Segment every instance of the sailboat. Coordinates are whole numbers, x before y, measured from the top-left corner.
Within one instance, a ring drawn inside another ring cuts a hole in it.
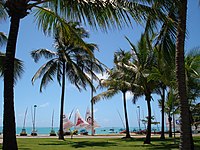
[[[63,115],[63,129],[64,135],[70,135],[70,128],[74,126],[74,125],[70,120],[67,115]]]
[[[26,129],[25,128],[25,124],[27,112],[28,108],[26,108],[24,119],[22,131],[21,130],[20,136],[27,136]]]
[[[54,119],[54,111],[53,109],[52,118],[52,127],[50,132],[50,136],[56,136],[56,133],[53,127],[54,123],[53,121]]]
[[[88,133],[86,129],[87,126],[88,128],[89,124],[89,123],[83,119],[83,118],[80,114],[78,108],[75,114],[75,129],[80,129],[80,134],[84,135],[88,135]]]
[[[74,123],[73,124],[70,120],[71,117],[66,116],[68,115],[63,115],[63,127],[64,135],[70,135],[71,133],[76,134],[77,134],[78,130],[80,130],[80,134],[84,135],[88,135],[88,131],[86,130],[90,130],[92,126],[92,119],[91,114],[89,109],[89,107],[86,111],[85,119],[84,120],[80,113],[78,109],[76,110],[74,119]],[[94,128],[101,127],[96,123],[98,122],[94,121]],[[74,127],[74,131],[72,133],[70,129],[71,128]]]
[[[86,126],[86,129],[89,129],[87,130],[92,129],[92,118],[91,113],[89,107],[88,107],[86,111],[86,113],[85,118],[86,122],[90,125]],[[93,126],[95,128],[100,127],[100,126],[94,119]]]

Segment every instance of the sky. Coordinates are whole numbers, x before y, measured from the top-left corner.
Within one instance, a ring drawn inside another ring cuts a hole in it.
[[[26,108],[28,108],[26,123],[26,127],[32,127],[32,122],[31,111],[34,105],[37,105],[36,112],[36,127],[50,127],[51,124],[52,113],[54,109],[54,125],[56,128],[59,124],[60,99],[61,89],[56,80],[48,85],[46,89],[45,88],[41,94],[39,91],[40,80],[37,80],[33,86],[31,82],[31,79],[40,66],[47,61],[43,60],[36,64],[30,56],[30,51],[42,48],[46,48],[54,51],[53,44],[53,39],[44,35],[40,29],[39,31],[32,15],[29,15],[21,20],[21,21],[17,45],[16,57],[24,61],[25,71],[22,77],[15,86],[15,106],[16,124],[19,128],[23,126],[23,121]],[[134,23],[133,28],[126,27],[121,30],[113,30],[103,34],[101,31],[95,31],[88,27],[84,28],[90,32],[90,38],[86,41],[98,44],[99,50],[95,54],[98,59],[110,68],[113,66],[113,60],[114,52],[120,49],[130,50],[130,46],[124,37],[127,36],[134,44],[138,41],[143,30],[141,26]],[[107,100],[102,100],[94,105],[95,114],[95,120],[99,123],[101,127],[123,127],[123,123],[120,119],[120,114],[122,118],[124,118],[123,111],[122,95],[119,94]],[[200,46],[200,30],[199,26],[200,22],[200,8],[198,5],[198,0],[188,0],[187,36],[185,49],[188,50]],[[74,109],[78,109],[84,118],[87,107],[90,107],[90,87],[85,91],[80,92],[72,85],[67,80],[66,83],[64,111],[67,115]],[[132,103],[130,94],[128,94],[127,107],[128,105],[129,125],[132,127],[138,127],[137,118],[137,113],[138,109],[137,106],[140,106],[141,119],[147,115],[147,109],[146,102],[143,97],[139,98],[136,104]],[[153,115],[156,117],[156,121],[160,121],[161,113],[157,101],[160,97],[153,95],[154,100],[151,103]],[[3,108],[3,80],[0,78],[0,126],[2,126]],[[6,22],[1,22],[0,30],[7,34],[9,29],[9,18]],[[98,94],[101,91],[97,91],[94,95]],[[5,52],[4,46],[1,51]]]

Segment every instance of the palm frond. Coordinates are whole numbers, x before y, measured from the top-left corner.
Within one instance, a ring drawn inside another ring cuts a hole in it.
[[[0,21],[3,20],[4,20],[8,17],[5,9],[5,5],[4,7],[5,4],[2,0],[0,3]]]
[[[37,64],[37,62],[38,62],[41,57],[43,57],[47,59],[49,59],[57,56],[58,54],[56,52],[46,49],[37,49],[39,50],[35,50],[31,51],[31,56]]]
[[[43,32],[48,35],[52,35],[54,33],[58,33],[59,35],[60,36],[69,42],[73,43],[74,45],[78,45],[82,47],[92,55],[92,54],[87,46],[87,45],[82,39],[79,35],[74,27],[75,26],[71,26],[71,23],[67,22],[64,18],[62,18],[57,14],[51,10],[47,8],[39,7],[37,6],[38,9],[37,10],[35,13],[36,20],[38,25],[38,28],[42,28]]]
[[[24,71],[24,66],[23,61],[19,60],[20,59],[15,58],[14,63],[14,81],[16,84],[17,80],[19,80],[21,78]],[[5,56],[6,58],[5,53],[0,52],[0,77],[3,77],[4,75],[4,66],[5,58]]]
[[[97,102],[101,99],[108,99],[119,93],[119,91],[114,89],[108,89],[108,90],[97,95],[92,98],[92,102],[95,104]]]
[[[5,45],[7,41],[7,37],[5,33],[1,32],[0,33],[0,47],[4,45],[4,43]]]
[[[55,73],[59,73],[57,71],[58,67],[57,69],[58,63],[59,63],[57,58],[56,58],[54,59],[53,59],[49,61],[40,67],[33,77],[32,80],[33,85],[35,81],[35,80],[42,77],[40,87],[40,92],[42,92],[42,88],[45,88],[48,83],[53,80],[53,77],[57,74]]]

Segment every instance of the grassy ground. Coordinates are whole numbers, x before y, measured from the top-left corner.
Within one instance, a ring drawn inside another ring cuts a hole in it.
[[[73,139],[66,139],[65,141],[61,141],[57,139],[47,138],[19,138],[18,141],[18,146],[19,150],[70,150],[74,149],[87,150],[156,150],[178,150],[178,144],[179,140],[177,138],[176,140],[176,144],[174,144],[174,140],[168,138],[164,141],[159,140],[159,138],[152,138],[152,143],[149,145],[144,145],[143,142],[144,138],[135,138],[127,140],[123,139],[112,139],[108,138],[90,139],[85,138]],[[195,149],[196,150],[200,150],[200,137],[194,137]]]

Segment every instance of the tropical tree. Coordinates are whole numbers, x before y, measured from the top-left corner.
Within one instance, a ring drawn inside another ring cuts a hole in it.
[[[112,97],[120,92],[122,93],[123,99],[123,103],[125,119],[126,130],[126,134],[125,138],[130,138],[129,126],[127,108],[126,101],[126,93],[132,89],[131,86],[132,86],[131,84],[134,80],[134,74],[130,74],[130,73],[124,66],[126,62],[130,60],[131,56],[132,55],[128,52],[125,52],[121,50],[121,51],[115,53],[114,58],[115,65],[112,69],[108,70],[107,71],[108,75],[109,75],[107,79],[105,79],[101,80],[100,85],[102,87],[107,88],[107,90],[93,97],[93,102],[95,103],[99,101],[101,99],[107,99]]]
[[[168,118],[169,132],[168,130],[169,136],[170,137],[172,137],[172,115],[177,114],[179,114],[179,99],[177,98],[177,94],[175,90],[173,88],[169,87],[168,87],[166,99],[164,106],[165,106],[164,111],[167,114]],[[159,101],[159,105],[161,108],[162,104],[162,100]]]
[[[151,95],[154,91],[157,85],[157,83],[153,81],[155,80],[148,79],[148,77],[153,67],[154,65],[155,67],[155,58],[154,53],[152,49],[149,44],[149,43],[153,42],[148,38],[146,38],[146,35],[142,35],[140,40],[136,46],[130,42],[131,41],[127,38],[128,41],[131,47],[132,58],[133,60],[132,65],[129,65],[131,66],[126,68],[129,68],[135,75],[135,79],[134,84],[138,85],[136,86],[131,86],[133,87],[132,92],[134,93],[133,102],[135,103],[140,96],[145,96],[145,99],[147,103],[148,114],[148,118],[147,131],[146,138],[144,142],[146,144],[150,144],[151,140],[151,99],[152,99]]]
[[[142,16],[146,14],[145,12],[150,11],[149,6],[141,5],[134,1],[133,2],[126,0],[104,1],[100,1],[79,0],[71,1],[49,0],[36,1],[34,0],[19,0],[21,1],[13,0],[5,0],[0,2],[1,9],[6,10],[10,18],[10,29],[8,37],[8,42],[6,48],[5,74],[4,91],[4,125],[3,132],[7,134],[2,135],[4,139],[3,148],[5,150],[17,150],[16,134],[15,129],[14,104],[14,90],[13,86],[14,82],[13,80],[14,76],[13,74],[14,68],[14,60],[16,49],[16,45],[20,23],[21,19],[27,16],[33,8],[37,8],[36,14],[36,18],[40,27],[42,27],[45,33],[51,33],[55,31],[58,24],[62,25],[63,28],[66,32],[66,36],[71,37],[75,37],[76,40],[76,34],[71,30],[69,25],[65,24],[63,19],[58,16],[59,15],[75,21],[83,22],[96,28],[100,27],[102,29],[106,30],[111,28],[116,27],[122,28],[125,24],[128,25],[131,21],[128,12],[130,13],[132,18],[133,18],[137,21],[141,21]],[[82,43],[79,38],[79,44]],[[156,14],[153,11],[152,14]]]
[[[154,48],[155,57],[156,61],[155,65],[150,73],[149,77],[148,78],[149,80],[153,80],[157,82],[158,82],[158,86],[156,90],[156,93],[160,95],[161,99],[160,98],[161,106],[161,135],[160,139],[165,139],[164,132],[164,116],[165,102],[166,94],[165,94],[168,87],[170,87],[175,84],[175,77],[174,79],[175,73],[175,44],[174,47],[170,45],[170,49],[164,44],[166,42],[161,43]]]
[[[179,0],[176,6],[178,9],[178,21],[177,32],[176,51],[176,75],[178,87],[178,93],[180,100],[180,109],[181,127],[180,144],[179,146],[181,150],[189,149],[193,150],[194,149],[193,138],[192,139],[191,125],[190,112],[188,100],[187,96],[186,83],[185,67],[184,60],[185,37],[186,32],[186,28],[187,8],[187,0]]]
[[[187,90],[187,94],[189,102],[190,103],[191,103],[195,102],[200,95],[200,53],[199,48],[190,50],[189,52],[185,54],[185,66],[186,74]]]
[[[175,14],[177,21],[170,17],[171,15],[167,16],[172,20],[171,25],[173,25],[174,26],[176,30],[172,30],[171,31],[176,33],[176,77],[178,89],[178,94],[180,98],[181,126],[180,146],[179,144],[180,149],[194,149],[193,141],[192,136],[190,122],[191,124],[190,116],[189,118],[190,113],[188,99],[187,100],[186,83],[185,73],[184,58],[185,39],[186,29],[187,8],[187,0],[181,0],[177,1],[158,1],[160,2],[155,1],[158,6],[160,3],[161,8],[165,8],[166,12],[169,12],[170,9],[176,13],[168,13],[171,14]],[[149,21],[149,29],[152,29],[152,25],[153,26],[160,26],[160,22],[156,25],[156,20],[152,22]],[[155,2],[154,1],[150,1],[153,2]],[[163,31],[165,30],[160,30]]]
[[[93,57],[93,53],[96,48],[96,46],[97,45],[89,43],[90,44],[84,44],[87,45],[87,49],[83,49],[80,45],[80,47],[74,45],[73,41],[66,39],[62,32],[58,29],[54,36],[55,40],[55,46],[56,52],[45,49],[39,49],[34,51],[33,50],[31,54],[35,61],[36,62],[42,57],[43,57],[50,60],[39,68],[39,69],[35,74],[32,79],[33,83],[37,78],[41,78],[40,90],[42,93],[42,88],[46,87],[47,84],[52,80],[53,80],[53,77],[56,77],[59,83],[62,87],[61,98],[60,115],[60,119],[59,138],[64,140],[63,131],[63,115],[64,105],[65,87],[66,77],[68,78],[69,82],[73,84],[80,90],[83,88],[85,89],[87,84],[89,84],[93,89],[93,86],[89,78],[85,73],[90,71],[95,79],[97,79],[97,78],[94,73],[94,71],[99,71],[103,69],[99,63],[98,65],[98,61],[91,61],[97,59],[92,59]],[[79,27],[77,23],[71,23],[78,36],[83,38],[88,36],[88,34],[83,28]],[[91,68],[89,64],[90,64],[93,63],[93,68]],[[92,71],[90,70],[93,69]]]
[[[200,125],[200,103],[196,103],[198,104],[194,104],[191,109],[192,119],[192,123],[195,127],[195,130],[197,130],[199,125]]]
[[[148,16],[145,27],[145,34],[147,34],[147,38],[149,36],[155,35],[154,42],[154,50],[156,54],[157,65],[153,69],[150,74],[149,79],[152,79],[160,83],[156,91],[161,97],[161,129],[161,135],[160,139],[165,139],[164,128],[164,114],[165,94],[167,86],[171,85],[171,81],[174,81],[173,77],[174,73],[173,73],[175,66],[175,49],[176,33],[177,13],[176,8],[172,1],[152,1],[152,6],[150,7],[158,9],[163,13],[161,13],[155,17]],[[172,83],[173,85],[175,82]]]

